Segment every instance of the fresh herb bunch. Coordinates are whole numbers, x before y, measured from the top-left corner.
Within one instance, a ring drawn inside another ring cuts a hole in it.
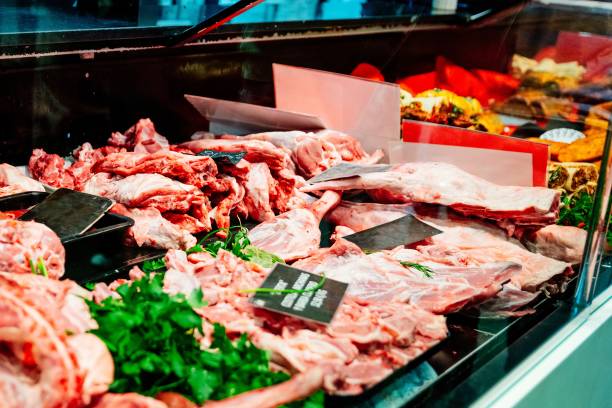
[[[203,351],[194,334],[201,333],[202,319],[193,309],[205,306],[200,290],[188,297],[181,295],[169,295],[163,291],[163,274],[146,275],[141,279],[116,288],[120,298],[109,297],[99,304],[87,301],[92,316],[100,327],[91,331],[104,341],[113,356],[115,367],[115,379],[110,388],[111,392],[136,392],[144,395],[153,396],[162,391],[172,391],[180,393],[198,404],[210,399],[217,400],[226,398],[251,390],[283,382],[289,378],[286,373],[269,371],[269,356],[266,351],[256,348],[244,335],[234,343],[229,339],[223,326],[215,323],[213,342],[210,349]],[[322,407],[321,395],[316,394],[303,402],[304,406]]]
[[[562,197],[559,215],[558,224],[574,226],[581,228],[587,228],[591,216],[593,205],[593,198],[588,193],[584,192],[578,195],[566,195]]]
[[[406,268],[409,268],[414,269],[420,272],[427,278],[431,278],[435,275],[435,271],[429,267],[425,265],[420,264],[406,261],[400,261],[400,264]]]

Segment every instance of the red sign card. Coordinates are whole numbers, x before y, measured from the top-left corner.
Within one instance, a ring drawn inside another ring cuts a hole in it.
[[[494,135],[487,133],[432,123],[409,120],[404,120],[402,130],[404,142],[419,143],[438,145],[495,150],[496,154],[491,156],[498,156],[500,152],[526,153],[531,155],[531,186],[546,186],[547,180],[547,167],[549,155],[549,145],[505,136]],[[523,160],[512,159],[506,162],[507,172],[520,172],[528,163]],[[495,161],[483,164],[483,171],[486,171],[486,166],[496,166]],[[512,157],[524,157],[524,155],[512,155]],[[496,168],[496,174],[501,169]],[[520,183],[528,186],[528,183]]]

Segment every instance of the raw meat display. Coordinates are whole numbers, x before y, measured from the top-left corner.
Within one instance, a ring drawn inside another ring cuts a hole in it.
[[[0,165],[0,195],[21,191],[44,191],[43,185],[69,188],[114,199],[113,212],[133,218],[135,224],[126,231],[123,244],[167,249],[164,259],[149,261],[110,283],[97,283],[90,293],[69,280],[59,281],[64,272],[64,250],[58,237],[44,225],[13,220],[15,214],[0,214],[0,306],[3,310],[0,326],[0,399],[11,407],[220,407],[273,407],[305,398],[320,389],[331,395],[358,395],[439,345],[449,335],[445,315],[466,311],[485,317],[513,317],[530,313],[538,295],[563,290],[575,264],[581,262],[587,232],[557,224],[560,194],[553,189],[496,185],[449,164],[433,162],[395,164],[389,171],[309,184],[306,180],[340,163],[375,164],[383,157],[382,151],[366,152],[354,137],[334,130],[269,132],[240,136],[225,135],[172,144],[157,132],[150,119],[142,119],[124,133],[113,132],[106,146],[81,145],[67,158],[35,148],[28,164],[32,180],[8,164]],[[184,384],[205,380],[197,376],[149,391],[124,385],[134,378],[146,381],[154,374],[121,376],[132,367],[124,361],[156,341],[167,345],[185,334],[187,347],[169,364],[163,352],[145,351],[134,372],[156,373],[161,379],[174,375],[184,379],[187,349],[198,355],[229,346],[235,363],[239,351],[258,350],[263,354],[257,370],[285,377],[218,397],[210,391],[222,381],[212,380],[197,391]],[[252,297],[278,262],[322,276],[320,285],[328,279],[348,283],[348,288],[329,325],[277,313],[252,304]],[[342,237],[396,220],[408,214],[442,231],[417,243],[368,252]],[[161,318],[156,327],[146,317],[174,306],[178,314]],[[120,317],[104,325],[105,307],[118,309]],[[331,246],[322,248],[323,230],[334,229]],[[137,352],[120,354],[126,344],[139,344]],[[125,330],[135,343],[116,338],[119,330]],[[126,310],[131,298],[135,309]],[[150,326],[155,334],[144,337]],[[226,340],[219,340],[220,327]]]
[[[44,225],[31,221],[21,221],[6,219],[0,219],[0,272],[5,271],[24,274],[31,274],[35,270],[48,275],[49,278],[58,279],[64,274],[64,262],[65,252],[58,236],[50,229]]]

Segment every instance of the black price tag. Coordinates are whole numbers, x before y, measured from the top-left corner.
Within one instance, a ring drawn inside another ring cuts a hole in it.
[[[343,162],[335,166],[330,168],[308,180],[309,183],[315,183],[358,176],[363,174],[379,172],[385,172],[391,169],[392,165],[362,165]]]
[[[223,164],[230,164],[235,165],[239,163],[245,156],[246,152],[242,151],[238,152],[225,152],[210,150],[203,150],[197,153],[198,156],[207,156],[212,158],[216,162]]]
[[[443,232],[419,220],[409,213],[408,215],[387,223],[343,237],[359,246],[362,249],[374,251],[389,249],[418,242],[424,239]]]
[[[292,316],[325,324],[330,323],[343,298],[348,287],[347,283],[325,278],[323,285],[319,284],[324,277],[282,264],[277,264],[250,300],[254,306]]]

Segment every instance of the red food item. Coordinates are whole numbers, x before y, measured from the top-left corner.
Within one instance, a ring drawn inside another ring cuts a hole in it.
[[[432,89],[437,87],[437,75],[435,71],[409,76],[401,79],[397,81],[401,88],[413,94],[417,94],[426,90]]]
[[[538,61],[540,61],[546,58],[549,58],[555,60],[555,58],[557,54],[557,48],[554,46],[548,46],[550,47],[546,47],[542,48],[535,56],[534,59]]]
[[[455,64],[443,57],[439,56],[436,61],[436,70],[439,88],[450,90],[461,96],[468,97],[472,97],[477,99],[484,105],[488,104],[488,94],[487,89],[481,80],[475,75],[466,69]]]
[[[366,63],[360,63],[351,73],[351,75],[359,77],[376,81],[384,82],[384,77],[380,70],[374,66],[370,64]]]
[[[510,75],[501,73],[495,71],[480,69],[471,70],[480,80],[487,90],[489,98],[499,101],[504,100],[512,95],[518,88],[520,84],[520,81]]]

